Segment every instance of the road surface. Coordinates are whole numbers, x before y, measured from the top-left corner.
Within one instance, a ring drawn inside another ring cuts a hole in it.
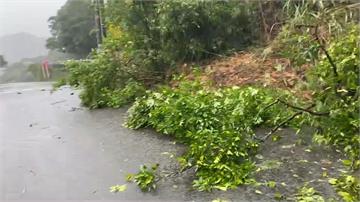
[[[38,201],[72,201],[77,202],[85,200],[100,201],[210,201],[216,199],[224,199],[228,201],[275,201],[274,194],[278,192],[291,199],[300,187],[309,181],[323,196],[336,198],[336,194],[326,180],[322,180],[324,168],[330,176],[337,176],[343,167],[341,154],[331,150],[313,145],[311,141],[311,131],[297,136],[291,129],[285,129],[279,132],[280,141],[268,141],[262,144],[259,150],[259,157],[256,161],[258,168],[275,161],[280,166],[254,173],[257,182],[275,181],[280,184],[273,189],[266,186],[241,186],[234,190],[227,191],[199,192],[192,189],[192,182],[194,178],[194,170],[189,170],[183,174],[164,178],[159,181],[157,191],[143,194],[135,184],[125,182],[125,174],[137,172],[140,165],[144,164],[149,165],[159,163],[161,175],[177,171],[176,156],[180,155],[186,148],[172,139],[149,130],[133,131],[122,126],[126,116],[126,109],[107,109],[89,110],[81,106],[77,91],[67,87],[51,93],[51,83],[18,83],[0,85],[0,202],[11,200]],[[127,184],[127,190],[119,193],[109,193],[109,187],[116,184],[120,185]],[[265,134],[261,129],[259,134]],[[261,195],[257,189],[261,190]]]
[[[125,181],[125,174],[130,173],[135,173],[142,164],[150,165],[159,162],[162,170],[173,171],[177,161],[170,154],[179,154],[184,150],[183,146],[174,143],[172,139],[158,135],[148,130],[136,131],[130,130],[122,126],[126,113],[126,109],[115,110],[111,109],[91,110],[81,107],[78,92],[66,87],[51,93],[51,83],[18,83],[0,85],[0,201],[13,200],[71,200],[75,201],[86,200],[149,201],[211,201],[222,196],[224,192],[203,193],[192,190],[191,181],[192,175],[166,179],[159,182],[158,191],[151,193],[142,193],[136,185]],[[116,184],[127,184],[127,191],[116,193],[109,193],[109,187]],[[238,201],[244,199],[243,193],[234,192],[229,194]]]

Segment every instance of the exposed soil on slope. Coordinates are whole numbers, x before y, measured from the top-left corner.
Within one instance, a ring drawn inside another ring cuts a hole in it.
[[[259,84],[265,86],[270,86],[268,85],[284,88],[290,88],[294,86],[297,82],[303,79],[303,72],[297,71],[299,72],[294,71],[290,66],[290,60],[283,58],[269,58],[263,59],[256,55],[251,53],[238,53],[234,55],[235,56],[214,61],[206,67],[209,72],[209,77],[212,78],[216,85],[221,86],[241,85],[254,84]]]
[[[309,67],[305,65],[300,68],[293,67],[289,59],[271,56],[263,57],[260,55],[248,52],[239,52],[229,57],[224,57],[208,62],[205,64],[201,65],[204,72],[200,77],[202,81],[207,82],[209,81],[217,87],[241,86],[248,85],[254,85],[268,87],[285,89],[290,90],[297,95],[309,100],[313,97],[310,91],[305,91],[300,88],[298,88],[299,84],[306,80],[305,76],[305,72]],[[188,65],[186,64],[181,68],[181,72],[187,74],[187,79],[194,79],[195,77],[191,72]],[[175,81],[172,85],[176,85]]]

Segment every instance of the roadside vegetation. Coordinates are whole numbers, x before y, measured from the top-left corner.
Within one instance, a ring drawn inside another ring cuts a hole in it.
[[[100,49],[94,50],[87,59],[70,61],[65,65],[70,75],[65,79],[68,84],[82,89],[81,98],[84,105],[90,108],[112,107],[117,108],[132,103],[126,126],[133,129],[149,127],[162,134],[170,136],[188,146],[185,154],[179,157],[180,172],[190,169],[196,170],[192,186],[200,191],[235,189],[240,185],[255,186],[263,185],[276,190],[280,183],[272,181],[258,182],[255,175],[266,169],[257,163],[259,148],[267,142],[278,141],[280,128],[288,127],[301,134],[303,129],[310,128],[311,138],[314,144],[319,144],[342,153],[340,160],[347,170],[343,172],[323,173],[321,182],[330,184],[337,196],[324,196],[307,182],[297,188],[298,192],[286,199],[300,201],[325,201],[330,200],[359,201],[360,184],[358,175],[360,166],[359,72],[360,66],[360,48],[359,3],[348,1],[216,1],[193,1],[187,0],[165,1],[115,1],[108,1],[103,10],[106,16],[107,35]],[[145,191],[156,188],[158,166],[150,168],[143,166],[139,172],[128,179],[134,181]],[[277,191],[273,198],[280,200],[286,198]],[[258,128],[267,128],[267,132],[257,133]],[[261,190],[256,190],[256,194],[262,194]],[[254,69],[254,63],[261,64]]]
[[[63,65],[63,61],[69,58],[74,58],[66,54],[61,53],[54,51],[50,51],[47,56],[40,56],[33,58],[27,58],[15,63],[10,64],[3,68],[3,72],[0,76],[0,83],[28,82],[53,81],[60,84],[59,80],[62,80],[64,85],[68,72]],[[47,57],[52,63],[49,69],[50,74],[50,78],[44,78],[41,68],[42,62]]]

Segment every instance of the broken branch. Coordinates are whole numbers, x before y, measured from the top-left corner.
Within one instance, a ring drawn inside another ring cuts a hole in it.
[[[306,108],[305,109],[306,110],[300,111],[299,111],[295,113],[289,117],[285,120],[280,123],[280,124],[275,127],[266,135],[262,138],[259,140],[263,142],[264,141],[270,137],[272,135],[280,128],[285,125],[289,122],[295,118],[299,115],[307,111],[304,111],[307,110],[309,110],[315,106],[315,104],[312,104],[312,105]]]
[[[278,99],[278,101],[282,103],[291,108],[305,112],[306,112],[312,115],[321,116],[325,116],[329,115],[329,112],[315,112],[310,110],[312,107],[310,108],[303,108],[296,106],[293,105],[282,100]],[[312,105],[314,108],[315,104],[312,104]]]

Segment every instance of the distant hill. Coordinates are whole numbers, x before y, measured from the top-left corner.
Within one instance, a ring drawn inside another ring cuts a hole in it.
[[[0,55],[4,55],[5,59],[10,63],[17,62],[24,58],[31,58],[48,54],[48,50],[46,48],[46,38],[43,38],[27,33],[22,32],[14,34],[2,36],[0,38]]]

